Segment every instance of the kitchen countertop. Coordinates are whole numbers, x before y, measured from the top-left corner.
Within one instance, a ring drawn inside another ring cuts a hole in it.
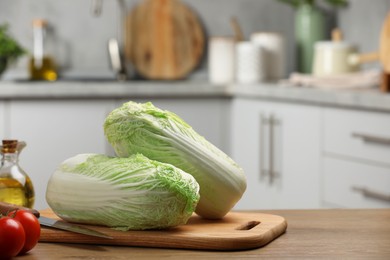
[[[173,259],[241,259],[262,257],[266,259],[275,258],[292,258],[297,259],[306,258],[313,259],[317,258],[334,259],[390,259],[390,209],[327,209],[319,210],[268,210],[260,212],[283,216],[288,222],[287,232],[264,247],[252,250],[225,252],[167,249],[132,247],[66,244],[40,243],[31,251],[20,259],[26,260],[35,259],[139,259],[162,259],[166,258]]]
[[[135,97],[231,97],[231,92],[226,86],[212,86],[208,83],[204,81],[129,81],[125,82],[109,81],[70,81],[42,82],[20,81],[21,82],[6,81],[0,82],[0,99],[9,99],[62,98],[112,98]]]
[[[216,86],[212,85],[206,81],[199,80],[163,82],[157,81],[129,81],[125,82],[107,81],[82,81],[75,81],[39,82],[21,81],[0,81],[0,100],[29,99],[71,99],[116,98],[143,98],[147,97],[156,98],[232,98],[237,97],[276,100],[325,106],[347,107],[347,108],[390,112],[390,94],[382,93],[376,88],[355,90],[347,89],[324,89],[305,87],[297,87],[289,86],[283,83],[263,83],[252,85],[240,85],[234,84],[223,86]]]

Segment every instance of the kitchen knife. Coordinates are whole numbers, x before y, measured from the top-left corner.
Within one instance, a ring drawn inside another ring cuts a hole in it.
[[[63,221],[53,219],[42,216],[40,216],[39,219],[41,226],[51,227],[52,228],[59,229],[81,234],[98,237],[109,239],[113,238],[105,234],[91,229]]]
[[[35,215],[39,219],[40,225],[57,229],[64,230],[77,233],[93,236],[110,239],[112,239],[112,237],[100,232],[84,227],[63,221],[49,218],[41,216],[38,210],[32,209],[4,202],[0,202],[0,214],[6,215],[11,211],[19,209],[28,211]]]
[[[40,213],[37,210],[24,207],[17,205],[4,202],[1,202],[0,200],[0,214],[2,215],[6,215],[10,212],[18,209],[25,210],[33,214],[38,218],[40,217]]]

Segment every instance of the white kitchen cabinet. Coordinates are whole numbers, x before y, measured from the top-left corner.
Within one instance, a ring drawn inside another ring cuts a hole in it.
[[[288,208],[320,208],[320,135],[321,117],[319,108],[305,105],[283,103],[252,99],[238,98],[232,102],[232,158],[244,169],[247,179],[247,189],[244,195],[235,208],[240,209],[265,209]]]
[[[336,207],[359,208],[386,208],[390,207],[390,169],[385,167],[372,164],[359,162],[330,156],[326,156],[323,160],[324,172],[323,185],[324,183],[324,201],[329,205]]]
[[[32,180],[35,187],[36,195],[36,200],[35,207],[39,209],[47,207],[45,199],[45,193],[47,182],[50,176],[61,162],[70,157],[80,153],[105,153],[109,148],[104,136],[103,129],[103,123],[106,116],[114,107],[114,100],[21,100],[19,101],[11,101],[8,108],[9,112],[9,132],[4,134],[8,137],[26,141],[27,146],[21,154],[20,159],[20,165],[28,174]]]
[[[369,208],[390,207],[390,118],[389,114],[377,112],[352,110],[333,108],[324,108],[324,141],[323,164],[323,183],[324,197],[323,199],[326,204],[338,207],[357,208]]]
[[[368,161],[379,164],[384,164],[390,167],[390,115],[385,113],[332,108],[324,108],[324,152],[329,155],[334,155],[347,157],[353,159]]]
[[[144,103],[149,101],[153,103],[153,105],[159,108],[170,111],[178,115],[186,122],[193,127],[194,130],[204,137],[210,142],[227,154],[230,154],[230,132],[229,128],[230,124],[230,105],[231,99],[221,98],[183,98],[179,99],[167,98],[153,98],[149,99],[131,99],[132,101]],[[118,106],[125,102],[130,101],[126,99],[118,102]]]

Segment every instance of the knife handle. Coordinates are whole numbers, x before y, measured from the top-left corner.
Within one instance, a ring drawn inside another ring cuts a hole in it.
[[[38,219],[40,215],[41,214],[37,210],[24,207],[17,205],[4,202],[0,202],[0,214],[5,215],[9,212],[17,209],[24,210],[29,212],[36,216]]]

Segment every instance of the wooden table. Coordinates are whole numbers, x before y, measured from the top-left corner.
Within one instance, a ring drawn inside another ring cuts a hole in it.
[[[266,213],[279,215],[285,217],[288,223],[287,232],[266,246],[254,250],[225,252],[182,250],[110,246],[40,243],[27,255],[20,257],[21,260],[40,259],[38,260],[53,259],[159,259],[238,259],[261,257],[266,258],[293,258],[297,259],[306,258],[316,258],[320,257],[328,259],[340,258],[355,259],[390,259],[390,209],[362,210],[349,210],[334,209],[330,210],[285,210],[261,211]]]

